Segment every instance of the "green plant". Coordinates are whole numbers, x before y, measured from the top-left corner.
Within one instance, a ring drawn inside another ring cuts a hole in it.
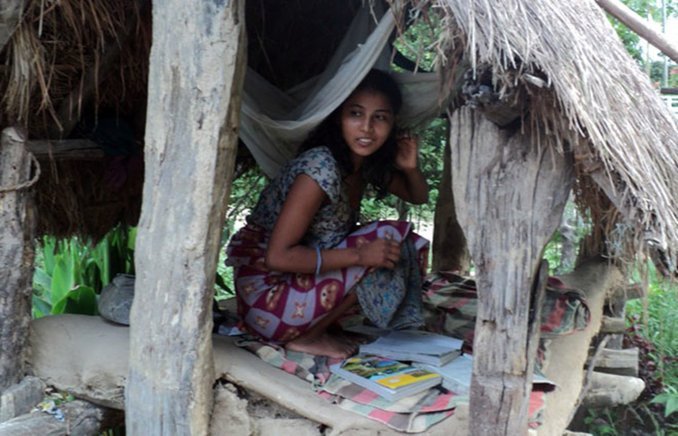
[[[36,318],[49,314],[72,313],[93,315],[97,313],[97,296],[101,291],[102,287],[109,283],[117,273],[134,273],[133,253],[136,228],[117,227],[107,234],[98,244],[94,245],[77,237],[61,240],[51,236],[45,236],[37,243],[35,269],[33,280],[32,314]]]
[[[613,423],[615,421],[610,410],[606,409],[602,411],[589,410],[587,416],[584,420],[588,431],[597,436],[617,436],[619,435]]]
[[[641,369],[641,377],[646,381],[647,387],[643,395],[645,400],[649,400],[650,406],[663,407],[663,417],[666,418],[678,409],[678,297],[678,286],[674,283],[662,282],[656,278],[656,271],[650,267],[648,272],[651,281],[647,298],[643,300],[633,300],[626,305],[628,328],[626,337],[628,345],[639,347],[642,362]]]
[[[670,386],[666,388],[666,391],[656,396],[652,399],[651,403],[655,404],[659,404],[664,406],[664,417],[666,418],[673,414],[674,412],[678,411],[678,389],[674,386]]]

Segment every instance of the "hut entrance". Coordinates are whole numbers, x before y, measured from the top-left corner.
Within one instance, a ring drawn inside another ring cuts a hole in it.
[[[676,198],[676,187],[666,175],[677,166],[675,124],[667,120],[617,50],[596,10],[574,12],[555,1],[543,7],[530,2],[411,2],[403,9],[396,3],[319,1],[298,6],[213,1],[197,6],[178,0],[157,3],[107,0],[105,6],[74,12],[71,2],[62,0],[46,11],[38,0],[6,9],[13,39],[2,41],[7,74],[1,76],[7,105],[2,114],[3,132],[0,180],[3,217],[1,258],[16,266],[6,280],[11,293],[0,321],[0,342],[13,352],[0,358],[3,394],[24,377],[28,333],[32,244],[35,236],[28,189],[36,175],[34,154],[43,174],[36,183],[38,233],[100,235],[117,222],[135,223],[140,215],[136,251],[136,293],[129,332],[71,317],[36,322],[32,369],[57,385],[64,375],[48,376],[50,364],[39,351],[48,349],[58,325],[74,334],[103,333],[130,357],[112,369],[93,362],[94,373],[110,375],[101,398],[94,383],[82,396],[111,407],[125,408],[128,431],[133,434],[157,434],[163,429],[179,434],[204,434],[218,419],[214,402],[234,411],[245,407],[231,388],[213,390],[214,381],[221,377],[258,394],[281,399],[289,409],[294,397],[303,399],[297,413],[339,430],[371,429],[366,421],[334,420],[330,407],[310,408],[316,397],[300,392],[288,378],[289,396],[271,390],[249,370],[262,362],[218,338],[212,339],[210,324],[214,278],[227,197],[234,171],[252,157],[268,176],[294,154],[295,145],[345,98],[370,68],[398,58],[390,50],[394,32],[433,22],[442,31],[433,44],[439,56],[438,73],[398,74],[410,110],[402,117],[413,126],[445,113],[450,123],[433,238],[435,270],[466,268],[472,256],[478,288],[474,376],[471,388],[471,430],[480,434],[522,434],[527,431],[533,364],[539,341],[541,300],[549,281],[541,260],[544,246],[557,226],[576,175],[579,200],[595,211],[590,253],[612,255],[606,236],[622,222],[632,223],[621,248],[632,251],[648,237],[669,260],[678,239],[675,210],[662,206]],[[591,325],[560,350],[568,349],[567,372],[555,365],[553,376],[564,374],[561,410],[576,407],[588,344],[602,322],[603,293],[618,288],[616,270],[607,264],[583,264],[567,284],[585,290],[592,315]],[[598,76],[597,55],[580,37],[593,34],[613,48],[618,65],[613,82],[625,84],[609,99]],[[646,113],[618,121],[601,116],[614,100],[647,106]],[[545,428],[561,434],[570,416],[548,416]],[[656,173],[631,168],[638,150],[652,150],[640,168],[650,162]],[[636,132],[655,125],[657,136],[638,138]],[[581,71],[588,72],[593,89],[581,84]],[[577,65],[565,65],[570,51],[579,55]],[[60,343],[75,356],[87,353]],[[511,18],[499,11],[527,11]],[[45,40],[55,41],[52,50],[43,50]]]

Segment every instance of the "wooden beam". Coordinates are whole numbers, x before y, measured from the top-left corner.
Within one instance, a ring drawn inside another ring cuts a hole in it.
[[[474,343],[474,365],[470,399],[471,433],[477,435],[522,435],[527,433],[528,408],[532,374],[529,368],[534,357],[529,353],[536,348],[529,343],[528,322],[530,315],[530,294],[537,276],[544,247],[558,226],[573,180],[573,164],[570,156],[565,157],[532,144],[526,136],[500,129],[480,114],[464,106],[451,116],[452,179],[457,216],[467,236],[470,251],[475,264],[479,298]]]
[[[70,160],[96,160],[103,159],[105,155],[104,151],[99,145],[92,141],[87,139],[74,139],[70,140],[38,140],[28,141],[26,145],[29,151],[39,159]]]
[[[624,24],[631,30],[636,33],[678,64],[678,46],[671,42],[662,34],[648,26],[646,21],[625,5],[620,0],[596,0],[599,6]]]
[[[150,59],[148,105],[145,145],[145,178],[142,209],[136,244],[136,270],[135,297],[131,312],[129,376],[126,391],[126,426],[128,435],[207,435],[212,406],[214,374],[211,336],[214,281],[227,200],[235,162],[242,86],[245,72],[244,1],[187,2],[183,0],[168,0],[153,4],[153,46]]]
[[[23,11],[25,0],[3,0],[0,4],[0,51],[4,49],[5,46],[10,39],[17,27]]]
[[[32,207],[33,195],[28,189],[36,179],[31,179],[31,158],[25,147],[26,135],[18,128],[7,128],[2,131],[0,139],[0,331],[0,392],[17,383],[22,379],[25,372],[25,366],[29,325],[31,318],[31,301],[34,252],[35,216]]]

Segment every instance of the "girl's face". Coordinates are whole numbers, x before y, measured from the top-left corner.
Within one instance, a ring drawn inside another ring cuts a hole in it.
[[[387,97],[381,93],[371,90],[360,90],[351,95],[343,104],[340,113],[340,121],[343,139],[350,149],[354,167],[359,168],[364,158],[371,155],[381,148],[389,136],[393,127],[395,115]]]

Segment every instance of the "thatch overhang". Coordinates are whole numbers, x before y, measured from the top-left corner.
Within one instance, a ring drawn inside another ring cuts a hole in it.
[[[489,69],[500,95],[523,103],[523,122],[540,127],[529,130],[544,132],[535,142],[558,151],[574,150],[578,178],[577,195],[601,231],[621,235],[622,252],[633,253],[647,240],[665,248],[678,247],[678,179],[673,177],[678,164],[678,138],[676,123],[646,78],[625,51],[603,13],[592,0],[530,2],[518,0],[457,1],[447,0],[413,0],[406,11],[399,9],[403,1],[389,1],[409,23],[433,13],[440,15],[443,25],[437,45],[439,69],[450,90],[462,59],[473,67]],[[148,53],[150,46],[150,15],[139,0],[103,0],[94,7],[80,7],[82,2],[64,0],[44,8],[44,2],[27,0],[21,22],[2,52],[3,72],[0,82],[4,94],[0,117],[1,125],[20,124],[28,129],[30,138],[59,137],[60,112],[78,113],[78,119],[122,114],[131,127],[132,141],[142,147]],[[283,89],[318,73],[360,2],[319,1],[279,5],[248,2],[249,64]],[[43,221],[41,231],[65,235],[75,233],[99,235],[111,224],[87,226],[83,204]],[[86,178],[71,176],[74,181],[67,189],[92,198],[95,205],[118,203],[126,207],[132,194],[110,199],[102,176]],[[89,99],[82,98],[87,73],[100,72],[102,59],[112,46],[119,50],[119,56],[107,69]],[[55,193],[56,180],[61,180],[65,169],[37,187],[48,198],[40,203],[53,208],[66,193]],[[132,214],[137,205],[113,214],[119,221]],[[293,25],[302,17],[304,26]]]
[[[425,0],[413,2],[419,10],[439,10],[445,24],[437,45],[441,70],[449,83],[455,78],[449,53],[458,53],[460,43],[464,48],[464,54],[474,68],[489,66],[496,87],[503,93],[514,95],[516,87],[526,92],[525,122],[539,125],[542,129],[530,129],[546,133],[536,141],[559,151],[570,149],[575,153],[578,184],[577,195],[580,203],[590,209],[597,225],[607,227],[606,233],[618,237],[608,248],[608,254],[629,254],[649,243],[662,249],[676,250],[678,243],[678,177],[678,132],[675,119],[663,103],[647,77],[627,53],[603,12],[592,0],[539,1],[501,0],[477,1]],[[605,196],[619,214],[619,219],[609,217],[615,213],[609,210]]]

